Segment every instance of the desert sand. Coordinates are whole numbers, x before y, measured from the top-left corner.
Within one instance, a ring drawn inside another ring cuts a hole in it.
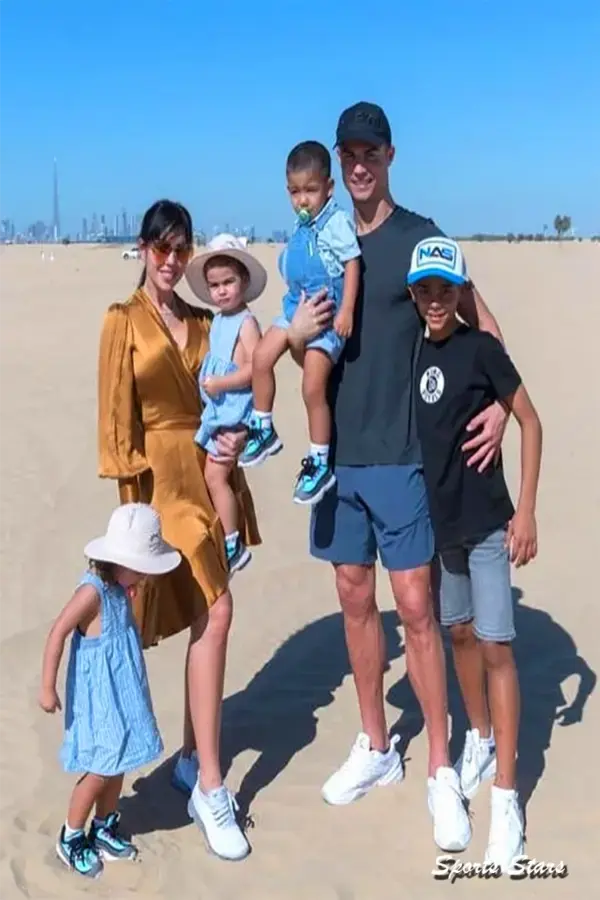
[[[70,594],[84,566],[83,544],[101,531],[116,500],[115,484],[96,477],[96,356],[101,317],[109,302],[126,298],[138,278],[139,263],[121,260],[119,249],[76,246],[54,248],[55,261],[41,260],[40,247],[1,247],[1,604],[1,787],[0,894],[1,898],[156,897],[262,900],[385,900],[421,898],[448,892],[459,898],[483,890],[491,897],[593,896],[599,888],[595,866],[600,828],[596,748],[600,737],[600,710],[593,672],[600,668],[600,605],[596,563],[600,549],[599,404],[598,355],[600,244],[478,244],[465,247],[473,277],[499,319],[512,356],[523,375],[545,426],[545,447],[539,506],[539,558],[513,577],[518,599],[516,651],[522,680],[523,722],[520,752],[521,790],[527,803],[528,855],[539,860],[568,864],[567,880],[531,881],[519,888],[506,877],[483,885],[476,879],[436,885],[431,873],[437,854],[426,804],[426,741],[419,712],[406,682],[403,638],[384,576],[378,589],[391,658],[386,683],[388,722],[409,737],[405,783],[374,792],[349,808],[329,808],[320,798],[321,783],[345,758],[360,726],[330,568],[308,557],[307,511],[291,503],[293,480],[307,440],[297,372],[289,360],[279,365],[276,422],[286,445],[283,453],[250,475],[264,539],[251,564],[233,583],[236,608],[227,669],[223,750],[228,783],[252,818],[252,856],[237,866],[210,857],[197,830],[187,817],[185,799],[169,787],[170,766],[180,744],[185,636],[177,636],[146,653],[153,696],[166,747],[164,762],[126,779],[122,816],[142,849],[142,862],[112,866],[92,885],[67,872],[54,857],[55,834],[64,820],[71,782],[58,765],[62,717],[45,715],[36,704],[42,646],[50,623]],[[264,325],[276,314],[281,290],[274,245],[254,248],[271,273],[269,290],[254,307]],[[487,785],[472,803],[474,837],[462,860],[481,863],[487,839],[489,792]],[[506,468],[514,492],[519,470],[517,431],[511,423],[505,443]],[[450,680],[454,752],[458,754],[465,725],[454,681]],[[564,721],[558,713],[573,704]]]

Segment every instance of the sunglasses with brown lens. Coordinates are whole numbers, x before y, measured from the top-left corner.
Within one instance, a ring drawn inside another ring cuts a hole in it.
[[[180,264],[187,264],[193,251],[193,246],[188,244],[173,245],[165,240],[159,240],[150,243],[149,247],[158,265],[164,265],[171,253],[173,253]]]

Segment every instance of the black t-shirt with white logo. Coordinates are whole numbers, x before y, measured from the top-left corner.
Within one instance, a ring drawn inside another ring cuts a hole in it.
[[[355,466],[394,465],[420,463],[421,458],[414,413],[414,369],[423,334],[423,327],[407,289],[406,280],[414,247],[421,239],[444,235],[433,221],[401,207],[396,207],[390,216],[374,231],[359,238],[361,253],[361,283],[355,311],[353,331],[338,365],[333,370],[329,385],[329,398],[333,415],[332,453],[337,465]]]
[[[490,334],[460,324],[449,338],[440,342],[424,339],[417,364],[415,388],[418,432],[420,440],[432,522],[438,548],[458,544],[504,526],[515,513],[505,481],[501,462],[479,473],[476,466],[466,467],[467,456],[460,448],[470,436],[465,427],[476,415],[495,401],[512,395],[521,383],[519,374],[499,341]]]

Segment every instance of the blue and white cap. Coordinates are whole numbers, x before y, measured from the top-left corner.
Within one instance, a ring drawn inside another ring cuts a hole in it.
[[[469,279],[463,254],[459,244],[454,240],[443,237],[432,237],[420,241],[413,250],[410,267],[407,278],[407,283],[412,284],[426,277],[435,276],[442,278],[459,285],[466,283]]]

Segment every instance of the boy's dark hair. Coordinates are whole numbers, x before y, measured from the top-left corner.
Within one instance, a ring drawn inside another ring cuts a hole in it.
[[[244,282],[249,283],[250,279],[250,275],[248,269],[241,261],[234,257],[229,256],[226,253],[210,257],[203,267],[204,277],[206,278],[211,268],[227,266],[232,268]]]
[[[329,152],[325,146],[316,141],[304,141],[294,147],[288,155],[286,166],[286,174],[309,170],[314,172],[324,179],[329,179],[331,176],[331,157]]]

